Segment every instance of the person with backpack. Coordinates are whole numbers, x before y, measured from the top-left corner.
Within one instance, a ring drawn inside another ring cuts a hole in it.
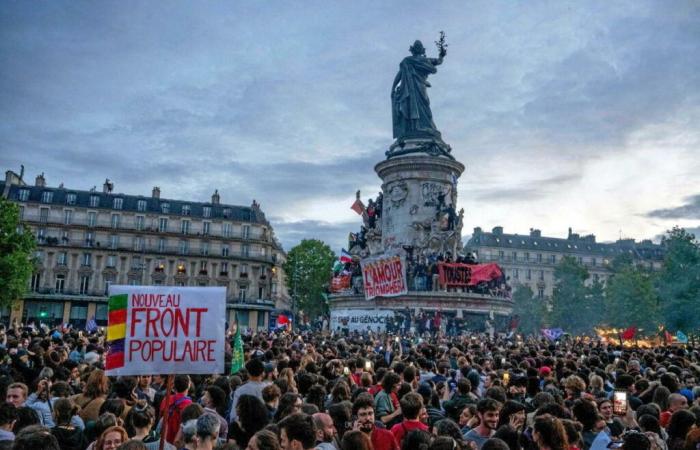
[[[176,436],[180,428],[181,422],[181,415],[183,410],[193,402],[187,395],[190,385],[190,380],[189,375],[179,374],[174,376],[174,395],[171,395],[169,404],[162,403],[161,408],[161,414],[165,411],[167,419],[167,430],[165,430],[165,438],[167,442],[174,444]],[[167,411],[162,410],[167,407]]]

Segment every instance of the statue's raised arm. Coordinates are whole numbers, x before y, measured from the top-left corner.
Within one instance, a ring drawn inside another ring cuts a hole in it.
[[[427,90],[430,85],[427,79],[429,75],[437,72],[436,66],[441,64],[446,53],[446,45],[444,41],[444,33],[441,31],[440,38],[436,43],[438,50],[438,58],[428,58],[425,54],[425,49],[421,41],[417,40],[409,49],[412,55],[403,59],[398,72],[392,84],[391,95],[392,103],[393,137],[398,140],[427,138],[441,140],[441,135],[433,121]]]

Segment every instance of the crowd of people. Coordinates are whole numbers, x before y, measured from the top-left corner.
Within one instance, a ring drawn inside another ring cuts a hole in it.
[[[435,252],[420,256],[414,255],[411,248],[406,248],[406,274],[409,291],[442,291],[474,293],[508,299],[512,298],[512,290],[505,275],[486,281],[482,281],[476,284],[467,286],[447,286],[440,283],[439,265],[456,263],[470,265],[479,264],[476,257],[472,252],[465,255],[459,254],[455,257],[449,252],[443,254]],[[355,294],[359,295],[364,293],[362,272],[359,260],[353,260],[334,267],[333,277],[350,277],[351,281],[348,288]]]
[[[244,336],[245,367],[236,374],[201,376],[151,374],[140,376],[108,377],[103,368],[107,349],[101,332],[86,334],[79,331],[17,326],[0,329],[0,389],[6,400],[0,407],[0,449],[74,450],[158,449],[162,436],[165,449],[336,450],[598,450],[606,447],[633,450],[697,450],[700,446],[700,356],[693,346],[658,347],[651,349],[625,348],[601,342],[569,338],[561,341],[470,333],[448,336],[438,328],[415,338],[376,333],[339,335],[325,332],[294,333],[289,331],[251,333]],[[227,369],[231,357],[227,349]]]

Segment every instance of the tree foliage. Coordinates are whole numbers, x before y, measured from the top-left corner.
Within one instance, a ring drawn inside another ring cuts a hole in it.
[[[323,295],[330,279],[332,264],[336,257],[331,248],[320,240],[304,240],[299,244],[291,249],[287,256],[287,260],[284,266],[288,286],[297,310],[302,310],[311,317],[328,312],[328,306],[324,300]]]
[[[546,307],[545,303],[534,295],[533,291],[529,285],[518,285],[513,295],[513,301],[514,305],[513,314],[517,316],[519,320],[518,329],[519,333],[539,335],[541,327],[543,327],[546,313]]]
[[[0,199],[0,306],[7,306],[19,299],[26,293],[29,280],[34,269],[34,264],[32,257],[36,244],[34,238],[29,230],[20,227],[19,206],[1,197]]]
[[[655,330],[659,322],[658,297],[654,288],[654,276],[650,271],[640,266],[635,266],[630,258],[624,261],[620,260],[612,265],[614,273],[608,280],[605,293],[606,312],[604,322],[613,327],[623,327],[634,326],[649,331]]]
[[[690,330],[700,328],[700,315],[697,310],[700,299],[700,246],[694,235],[681,228],[675,227],[662,239],[662,244],[666,246],[666,253],[663,267],[658,277],[656,285],[660,299],[660,307],[666,326],[671,329]]]
[[[599,294],[591,288],[587,287],[585,283],[589,276],[588,270],[573,257],[565,255],[557,266],[554,273],[555,285],[552,298],[552,308],[550,318],[550,325],[562,328],[573,333],[581,333],[591,331],[593,327],[599,323],[602,315],[603,306]],[[600,289],[596,282],[596,289]]]

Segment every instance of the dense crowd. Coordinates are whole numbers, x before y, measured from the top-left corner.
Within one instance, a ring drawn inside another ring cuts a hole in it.
[[[296,334],[285,331],[244,335],[245,368],[232,375],[193,376],[179,375],[170,378],[171,391],[167,401],[168,378],[161,374],[132,377],[107,377],[103,369],[106,349],[100,332],[88,335],[78,331],[16,326],[0,330],[0,389],[7,401],[0,406],[0,449],[71,450],[158,449],[162,435],[166,449],[335,450],[566,450],[616,448],[640,450],[697,450],[700,446],[700,371],[698,351],[691,347],[625,348],[594,341],[573,339],[558,341],[464,333],[450,337],[437,330],[419,337],[374,333],[338,335],[319,332]]]
[[[509,299],[512,297],[512,289],[504,275],[487,281],[482,281],[474,285],[456,287],[441,285],[439,273],[439,264],[450,264],[454,263],[471,265],[479,263],[474,253],[468,253],[464,255],[457,254],[454,258],[450,252],[443,253],[431,252],[421,256],[415,255],[411,248],[406,248],[406,277],[409,291],[456,291],[474,293]],[[336,265],[333,271],[333,277],[347,276],[351,278],[350,289],[357,295],[364,293],[362,270],[358,260]]]

